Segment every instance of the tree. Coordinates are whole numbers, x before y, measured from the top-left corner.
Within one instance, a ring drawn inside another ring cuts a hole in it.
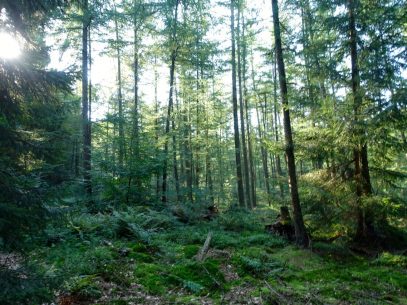
[[[30,7],[23,1],[1,1],[0,6],[1,14],[5,17],[2,23],[10,32],[24,40],[25,47],[20,58],[13,60],[0,59],[0,202],[0,247],[15,248],[20,249],[25,237],[38,233],[38,230],[44,227],[47,216],[44,199],[51,195],[55,186],[68,179],[70,175],[68,163],[72,131],[67,129],[63,124],[74,111],[74,104],[68,97],[73,78],[67,73],[45,70],[48,57],[44,40],[45,34],[41,25],[48,21],[59,5],[59,1],[32,1]]]
[[[297,244],[303,247],[308,247],[309,242],[304,223],[301,208],[297,180],[295,164],[294,148],[288,100],[288,94],[283,54],[279,18],[278,5],[277,0],[272,0],[273,19],[275,44],[279,79],[283,112],[283,121],[285,137],[285,151],[287,163],[290,189],[291,195],[291,202],[293,210],[295,234]]]
[[[241,156],[240,142],[239,129],[238,110],[237,97],[237,87],[236,64],[236,58],[235,25],[235,1],[231,0],[230,4],[231,16],[230,18],[231,22],[231,32],[232,56],[231,54],[232,62],[232,93],[233,115],[234,135],[235,151],[236,171],[236,175],[238,196],[238,200],[240,207],[246,207],[243,185],[242,167]]]
[[[89,99],[88,90],[89,86],[88,77],[88,69],[89,57],[88,59],[89,45],[88,39],[89,37],[89,29],[91,21],[91,17],[88,10],[88,0],[84,0],[82,4],[83,19],[82,22],[82,123],[83,145],[83,172],[84,184],[86,192],[88,196],[92,196],[91,171],[91,125],[89,117],[90,116],[89,109]]]
[[[174,15],[171,21],[171,25],[170,40],[172,47],[170,58],[170,69],[169,92],[167,114],[165,126],[165,135],[166,137],[164,147],[164,163],[163,167],[162,190],[162,197],[161,199],[163,203],[167,203],[167,195],[168,159],[168,140],[170,129],[170,124],[173,107],[174,81],[175,83],[175,68],[178,51],[179,47],[177,38],[178,18],[178,11],[180,3],[180,0],[176,0],[175,4],[169,7],[174,10]]]

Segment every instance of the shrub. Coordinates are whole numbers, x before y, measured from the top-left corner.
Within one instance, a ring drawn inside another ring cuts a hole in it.
[[[10,270],[0,265],[0,304],[5,305],[12,305],[19,304],[23,305],[38,304],[48,301],[52,298],[52,288],[48,280],[39,271],[32,268],[22,267],[15,270]]]
[[[261,224],[255,214],[245,209],[239,209],[231,209],[219,215],[215,221],[219,225],[225,229],[225,230],[238,232],[247,231],[260,231],[263,229]]]
[[[88,275],[86,276],[76,276],[71,278],[64,283],[64,289],[71,294],[75,295],[79,297],[84,300],[87,300],[99,298],[102,294],[100,287],[96,281],[96,277]]]

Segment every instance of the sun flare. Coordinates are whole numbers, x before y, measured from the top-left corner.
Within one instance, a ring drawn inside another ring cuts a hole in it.
[[[0,32],[0,58],[5,59],[13,59],[18,58],[21,52],[20,46],[18,42],[13,36],[9,34],[4,32]]]

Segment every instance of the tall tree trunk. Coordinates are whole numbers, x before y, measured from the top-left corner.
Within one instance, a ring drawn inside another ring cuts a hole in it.
[[[235,28],[234,24],[235,20],[234,13],[235,1],[231,0],[230,4],[231,14],[231,27],[232,59],[232,97],[233,111],[234,133],[235,153],[237,186],[238,196],[239,207],[246,207],[243,186],[242,176],[241,153],[240,144],[239,129],[237,97],[237,89],[236,66],[236,60],[235,37]]]
[[[135,13],[134,20],[134,52],[133,56],[134,70],[134,113],[133,134],[135,142],[135,152],[136,160],[139,156],[139,92],[138,94],[139,88],[139,48],[138,27]]]
[[[248,153],[247,157],[249,162],[248,167],[249,167],[250,191],[251,204],[252,208],[257,207],[256,188],[256,174],[254,168],[254,158],[252,141],[251,124],[251,120],[249,114],[248,92],[246,78],[247,80],[247,46],[245,34],[245,28],[246,26],[244,16],[242,13],[242,35],[243,39],[242,52],[242,66],[243,88],[245,112],[246,127],[247,133]]]
[[[242,75],[242,56],[241,33],[241,23],[240,19],[242,13],[241,10],[241,5],[242,4],[238,3],[237,28],[237,58],[239,91],[239,100],[240,120],[241,142],[242,146],[243,166],[243,174],[244,178],[243,182],[245,197],[246,204],[250,209],[252,206],[252,202],[250,186],[248,155],[246,137],[245,123],[244,106],[243,86]]]
[[[351,60],[352,82],[353,105],[354,115],[354,122],[353,130],[356,141],[354,151],[355,172],[356,194],[357,195],[359,204],[357,212],[357,229],[355,237],[355,241],[360,242],[364,242],[374,234],[372,220],[368,212],[362,206],[361,199],[362,195],[369,195],[372,193],[368,163],[368,159],[367,144],[362,142],[364,132],[359,126],[360,117],[362,102],[362,95],[360,85],[360,78],[358,62],[357,41],[357,36],[355,15],[356,5],[355,0],[348,0],[349,32]]]
[[[271,192],[270,188],[268,163],[267,156],[267,152],[262,142],[264,138],[262,127],[262,122],[259,113],[259,107],[257,103],[256,106],[256,113],[258,124],[258,131],[260,142],[260,148],[263,171],[265,183],[265,185],[267,193],[267,200],[270,207],[271,204]]]
[[[212,152],[210,147],[209,130],[209,122],[208,107],[205,107],[205,120],[206,124],[205,129],[206,154],[205,158],[206,172],[206,187],[209,191],[209,201],[211,206],[214,206],[214,197],[213,186],[212,169],[211,154]]]
[[[180,190],[179,174],[178,170],[177,149],[177,144],[175,131],[176,131],[175,119],[174,114],[174,110],[173,113],[171,120],[172,136],[172,140],[173,160],[173,171],[175,183],[176,195],[177,201],[180,202],[182,201]],[[178,104],[178,100],[175,79],[174,81],[174,89],[176,104]]]
[[[317,95],[315,81],[319,81],[320,92],[323,99],[326,99],[326,91],[324,82],[321,77],[320,65],[317,52],[312,52],[311,48],[314,41],[313,26],[309,0],[302,0],[301,7],[301,21],[303,44],[303,51],[305,67],[305,81],[308,91],[309,107],[312,127],[315,127],[315,114],[317,106]],[[311,160],[313,165],[314,169],[322,169],[323,158],[319,152],[315,159]],[[312,67],[316,67],[313,70]]]
[[[185,162],[186,171],[187,193],[187,197],[190,203],[194,202],[193,201],[193,180],[192,171],[193,157],[191,145],[192,139],[191,133],[192,133],[191,129],[190,108],[190,101],[187,97],[187,107],[186,112],[184,115],[184,119],[185,131],[184,135],[185,149],[185,153],[186,157]]]
[[[154,58],[154,100],[155,108],[154,106],[155,112],[155,142],[158,143],[159,137],[159,129],[160,131],[159,122],[159,111],[158,90],[158,81],[157,60],[157,55],[155,55]],[[156,175],[155,187],[156,191],[156,198],[159,199],[160,195],[160,172],[161,171],[157,170]],[[158,161],[160,158],[160,151],[158,147],[156,147],[156,157]]]
[[[200,82],[202,78],[202,72],[200,75],[200,65],[199,60],[197,60],[196,67],[196,106],[195,104],[196,110],[196,132],[195,137],[197,140],[195,146],[194,162],[195,174],[194,178],[195,189],[199,191],[200,183],[200,174],[201,170],[200,165],[200,147],[201,149],[200,141],[199,136],[200,138],[200,113],[201,109],[200,104],[200,95],[201,91],[200,87]],[[197,50],[199,47],[199,43],[197,40],[196,45]],[[198,53],[197,56],[199,56]]]
[[[85,190],[88,196],[92,196],[91,169],[91,133],[89,116],[88,87],[88,64],[89,60],[88,55],[88,34],[90,23],[90,19],[88,9],[88,0],[83,0],[83,14],[84,12],[82,31],[82,119],[83,141],[83,174]]]
[[[274,102],[273,106],[274,118],[275,140],[277,144],[280,141],[279,136],[280,131],[279,130],[280,121],[278,112],[277,93],[277,61],[275,57],[274,61],[273,78],[273,92]],[[283,172],[282,174],[281,160],[278,151],[275,157],[275,158],[277,178],[280,191],[281,198],[284,199],[285,196],[284,191],[284,186],[282,180]]]
[[[218,157],[218,168],[219,172],[218,177],[219,186],[218,197],[218,206],[220,205],[221,201],[221,196],[223,196],[224,192],[225,177],[224,172],[224,161],[223,157],[222,138],[222,129],[221,129],[217,132],[216,137],[217,137]]]
[[[165,129],[164,159],[163,171],[162,190],[162,194],[161,201],[166,204],[167,200],[167,184],[168,170],[167,165],[168,167],[168,146],[169,138],[168,140],[170,129],[170,124],[172,112],[173,104],[173,95],[175,75],[175,67],[177,54],[178,50],[178,46],[175,46],[171,52],[170,78],[170,84],[168,104],[167,115]],[[176,0],[175,6],[174,21],[174,25],[171,37],[171,42],[176,43],[177,30],[178,16],[178,8],[180,0]]]
[[[275,43],[280,85],[282,103],[283,107],[285,139],[285,150],[287,162],[292,205],[293,211],[293,215],[296,240],[297,244],[303,247],[308,247],[309,243],[308,237],[303,220],[298,190],[296,171],[295,165],[294,146],[292,134],[288,101],[288,94],[282,46],[278,10],[278,5],[277,0],[272,0],[273,18]]]
[[[128,185],[127,189],[126,202],[129,203],[130,195],[131,191],[132,181],[134,178],[134,164],[137,164],[139,157],[139,116],[138,112],[139,104],[138,90],[139,76],[139,55],[138,28],[136,16],[136,13],[134,13],[133,20],[133,42],[134,46],[133,53],[133,70],[134,94],[133,101],[134,99],[133,120],[133,128],[130,143],[130,157],[129,161],[131,169],[130,173],[128,175]],[[140,185],[138,179],[135,180],[138,189]],[[136,12],[137,7],[135,2],[134,7],[134,12]]]
[[[121,52],[119,44],[120,44],[119,35],[118,23],[117,16],[117,12],[115,8],[115,26],[116,42],[117,62],[118,68],[117,72],[118,84],[118,108],[119,142],[119,161],[120,171],[124,170],[123,169],[124,151],[125,150],[124,145],[124,125],[123,108],[122,85],[121,62]]]
[[[170,129],[170,124],[172,112],[173,104],[173,91],[175,72],[175,67],[176,55],[174,52],[171,57],[170,76],[170,86],[169,101],[168,105],[166,123],[165,128],[165,132],[164,155],[163,175],[162,182],[162,196],[161,200],[165,203],[167,202],[167,193],[168,163],[168,140]]]
[[[262,141],[264,137],[264,133],[262,129],[262,122],[259,113],[259,108],[258,104],[260,101],[260,96],[257,91],[255,79],[254,66],[253,53],[251,48],[251,54],[250,58],[251,70],[252,88],[253,92],[258,96],[258,100],[255,104],[256,115],[258,124],[258,136],[260,140],[260,148],[261,158],[265,184],[267,195],[267,200],[269,205],[271,205],[271,194],[269,176],[269,171],[267,161],[267,153]],[[254,177],[254,184],[256,184],[256,173],[252,178]],[[253,164],[252,169],[253,171]],[[255,190],[254,193],[255,195]]]

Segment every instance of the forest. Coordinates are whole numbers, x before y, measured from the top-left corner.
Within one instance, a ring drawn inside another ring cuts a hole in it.
[[[407,2],[403,0],[0,0],[0,305],[22,305],[243,304],[262,305],[329,304],[407,304]]]

